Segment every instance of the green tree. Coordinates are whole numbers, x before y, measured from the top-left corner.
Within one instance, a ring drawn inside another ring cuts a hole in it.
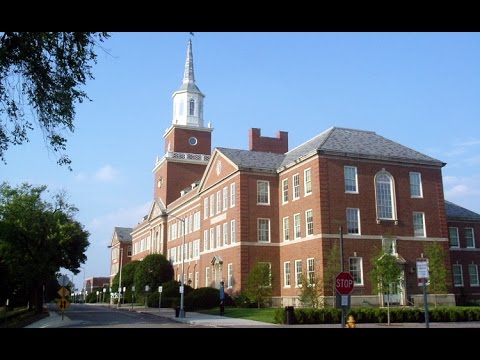
[[[245,292],[248,298],[250,298],[252,302],[256,302],[259,309],[268,297],[269,299],[272,294],[272,283],[273,279],[271,271],[270,264],[260,262],[255,264],[255,265],[250,272],[247,279],[247,284]]]
[[[335,279],[337,275],[341,272],[341,268],[340,249],[339,244],[336,240],[332,245],[327,255],[323,278],[323,282],[326,294],[333,296],[333,308],[335,305],[335,298],[336,294]]]
[[[307,273],[302,274],[301,281],[301,286],[299,296],[299,300],[304,307],[315,308],[323,307],[324,304],[322,295],[324,295],[323,288],[323,282],[321,277],[315,272],[309,276]]]
[[[125,300],[129,299],[133,302],[131,287],[132,289],[132,285],[135,285],[134,279],[135,273],[137,267],[141,262],[137,260],[128,263],[122,266],[122,272],[121,270],[122,278],[122,288],[125,287],[127,292],[121,296],[125,296]],[[120,273],[117,273],[114,278],[112,282],[112,290],[117,291],[119,284],[119,277]],[[139,291],[136,287],[136,292]]]
[[[429,272],[430,278],[429,280],[430,284],[428,289],[430,293],[434,295],[434,304],[436,308],[437,302],[436,294],[445,294],[447,291],[447,270],[445,264],[446,259],[444,249],[439,243],[435,242],[425,246],[425,252],[427,257],[429,261]]]
[[[41,199],[48,187],[44,186],[35,187],[25,183],[15,189],[4,182],[0,187],[0,267],[5,278],[0,279],[2,284],[7,284],[9,294],[26,303],[34,304],[37,311],[42,310],[43,285],[51,279],[62,267],[78,274],[80,265],[85,262],[86,258],[85,252],[89,245],[89,233],[83,229],[83,225],[74,219],[77,209],[65,201],[65,193],[56,194],[51,201]]]
[[[152,254],[147,256],[136,266],[135,270],[134,281],[136,288],[136,292],[139,296],[139,298],[143,298],[145,286],[148,285],[152,291],[157,289],[162,284],[173,279],[174,271],[171,264],[163,254]],[[123,284],[123,277],[122,282]]]
[[[28,133],[34,129],[34,122],[41,129],[47,146],[57,155],[66,150],[67,139],[63,136],[65,131],[74,132],[75,102],[82,103],[85,99],[90,100],[83,89],[87,79],[93,79],[91,62],[96,63],[95,46],[110,36],[106,33],[74,32],[0,32],[0,159],[5,162],[5,153],[11,145],[20,145],[29,140]],[[63,153],[56,162],[61,165],[71,165],[71,160]]]
[[[373,267],[371,273],[372,285],[373,291],[381,294],[383,300],[383,295],[387,294],[387,313],[388,325],[390,325],[390,294],[398,292],[402,274],[402,272],[397,262],[397,258],[387,251],[382,250],[379,255],[376,256],[373,261]]]

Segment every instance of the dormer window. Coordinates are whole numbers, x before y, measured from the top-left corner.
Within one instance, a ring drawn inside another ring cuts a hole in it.
[[[194,115],[195,111],[195,101],[194,99],[190,99],[189,104],[189,115],[192,116]]]

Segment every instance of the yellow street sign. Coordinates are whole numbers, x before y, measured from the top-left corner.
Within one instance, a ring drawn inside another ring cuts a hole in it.
[[[70,306],[70,302],[64,298],[57,300],[57,305],[60,309],[61,311],[65,311]]]
[[[69,296],[70,294],[69,290],[67,288],[63,287],[59,289],[57,293],[63,298]]]

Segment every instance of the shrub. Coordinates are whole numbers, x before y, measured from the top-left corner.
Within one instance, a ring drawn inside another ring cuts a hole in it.
[[[286,310],[282,308],[279,308],[275,310],[274,315],[274,323],[281,324],[285,324],[286,322]]]
[[[236,306],[242,308],[252,308],[257,307],[257,304],[251,301],[245,293],[242,292],[233,297],[233,301],[235,305]]]
[[[201,288],[195,289],[187,295],[186,295],[184,299],[185,303],[185,308],[190,311],[201,309],[209,309],[220,305],[220,293],[218,289],[209,287]],[[231,302],[231,297],[225,292],[225,302]]]

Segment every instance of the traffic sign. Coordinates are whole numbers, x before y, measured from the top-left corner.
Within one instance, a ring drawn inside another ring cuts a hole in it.
[[[68,296],[70,295],[70,291],[67,288],[63,287],[59,289],[57,293],[63,298]]]
[[[350,295],[353,290],[354,284],[354,280],[352,276],[349,272],[340,272],[336,277],[335,284],[336,287],[336,291],[341,295]]]
[[[417,271],[418,285],[420,286],[429,285],[429,277],[430,279],[429,272],[429,263],[427,258],[418,258],[416,262]]]
[[[70,306],[70,302],[64,298],[57,300],[57,305],[60,309],[61,311],[65,311]]]
[[[58,279],[58,281],[59,285],[63,287],[67,286],[70,280],[69,279],[67,275],[60,275]]]

